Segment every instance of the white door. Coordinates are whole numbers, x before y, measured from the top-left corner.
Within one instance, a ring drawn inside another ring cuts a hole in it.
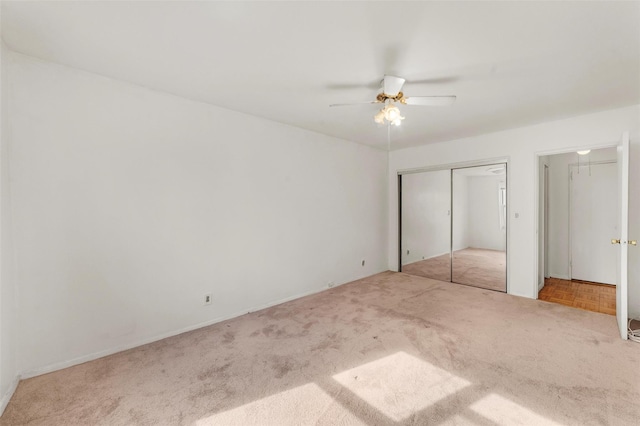
[[[617,248],[611,246],[610,241],[613,235],[617,234],[618,211],[616,207],[617,203],[617,165],[613,161],[608,163],[590,164],[583,164],[571,167],[570,194],[571,278],[605,284],[616,285]]]
[[[622,339],[627,339],[628,283],[628,219],[628,185],[629,163],[629,135],[626,131],[622,136],[621,142],[617,149],[618,181],[618,234],[611,238],[619,242],[616,288],[616,315],[619,328]]]

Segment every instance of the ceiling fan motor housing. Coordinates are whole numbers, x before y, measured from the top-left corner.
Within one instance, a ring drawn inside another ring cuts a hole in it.
[[[397,95],[393,96],[388,95],[383,92],[378,94],[376,98],[378,102],[385,102],[388,100],[399,102],[403,103],[404,99],[404,95],[403,92],[398,92]]]

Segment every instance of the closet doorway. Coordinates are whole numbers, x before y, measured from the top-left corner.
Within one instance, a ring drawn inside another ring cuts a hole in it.
[[[454,167],[438,170],[404,173],[399,175],[400,241],[399,265],[402,272],[443,281],[474,286],[506,293],[507,286],[506,256],[507,252],[507,164],[502,162],[465,167]]]

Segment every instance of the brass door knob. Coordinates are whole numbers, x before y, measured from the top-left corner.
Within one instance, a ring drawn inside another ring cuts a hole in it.
[[[611,239],[611,244],[620,244],[620,239]]]
[[[628,244],[629,242],[629,246],[630,245],[636,246],[637,245],[637,241],[635,240],[629,240]]]

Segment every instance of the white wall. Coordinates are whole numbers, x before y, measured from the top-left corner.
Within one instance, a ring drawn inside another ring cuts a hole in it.
[[[630,131],[630,220],[629,227],[631,239],[640,236],[640,105],[628,107],[484,135],[390,152],[389,162],[389,228],[389,241],[395,241],[397,234],[397,194],[394,177],[398,171],[416,168],[494,159],[508,157],[508,195],[509,211],[508,234],[508,293],[534,298],[537,297],[537,254],[538,250],[537,225],[537,183],[538,154],[575,150],[582,147],[600,147],[618,143],[623,131]],[[629,276],[630,314],[640,315],[640,249],[630,248],[629,253]],[[397,255],[395,245],[389,244],[389,269],[397,269]]]
[[[404,265],[424,259],[450,253],[450,237],[451,179],[450,170],[442,170],[403,175],[402,180],[402,192],[403,196],[402,219],[403,237],[402,235],[403,254],[402,261]]]
[[[569,219],[569,165],[578,161],[577,154],[573,152],[547,156],[549,167],[549,273],[552,278],[570,279],[569,260],[570,262]],[[590,154],[591,162],[611,160],[616,161],[616,152],[615,148],[593,150]],[[635,184],[630,181],[630,198]],[[630,227],[634,219],[630,210]],[[581,162],[588,160],[582,157]],[[632,255],[631,248],[628,255]],[[640,289],[638,295],[640,298]]]
[[[7,96],[8,87],[7,82],[7,50],[4,43],[0,43],[0,196],[0,415],[1,415],[9,401],[17,385],[18,375],[16,359],[15,300],[15,292],[12,262],[13,261],[10,193],[9,182],[9,156],[10,152],[9,139]]]
[[[254,117],[152,91],[12,53],[10,63],[12,147],[12,177],[19,321],[19,368],[27,376],[69,365],[326,288],[329,282],[342,283],[387,270],[386,152]],[[213,304],[203,307],[203,295],[213,293]]]
[[[506,230],[501,229],[500,222],[499,187],[500,182],[504,182],[504,176],[468,176],[468,190],[469,232],[469,247],[504,251],[506,248]]]

